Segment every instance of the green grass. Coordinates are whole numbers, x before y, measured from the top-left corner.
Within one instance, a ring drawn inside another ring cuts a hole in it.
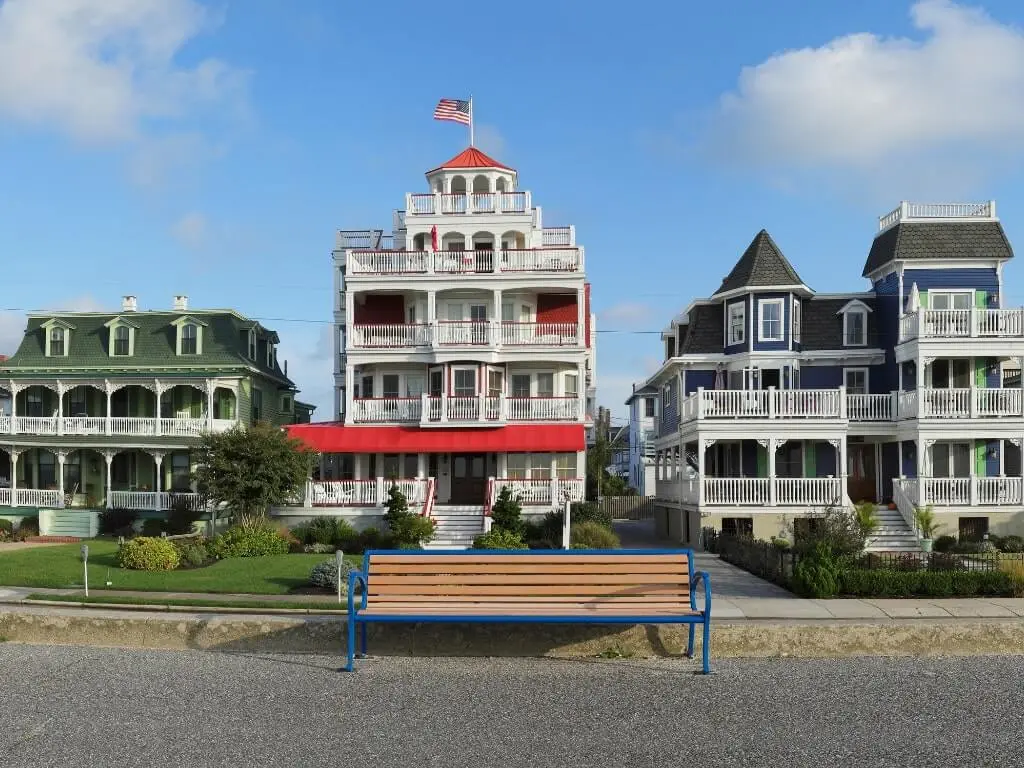
[[[116,560],[117,542],[110,540],[89,540],[89,589],[104,589],[177,592],[271,594],[285,594],[294,588],[307,585],[310,570],[316,564],[332,556],[322,554],[293,554],[223,560],[203,568],[162,572],[146,572],[119,568]],[[79,544],[70,544],[0,552],[0,585],[54,588],[83,586],[83,574]],[[345,556],[354,565],[361,564],[361,556]]]
[[[298,601],[278,602],[263,600],[233,600],[135,597],[115,595],[105,595],[84,597],[80,595],[56,595],[44,593],[32,593],[26,599],[104,605],[148,605],[213,608],[241,608],[256,611],[270,609],[319,610],[347,612],[347,593],[343,598],[344,602],[340,605],[334,601]]]

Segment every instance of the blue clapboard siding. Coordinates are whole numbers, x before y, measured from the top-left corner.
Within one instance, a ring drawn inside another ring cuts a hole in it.
[[[917,478],[916,447],[913,441],[904,441],[900,443],[901,447],[901,458],[902,474],[909,478]]]
[[[1002,384],[998,358],[985,358],[982,363],[986,366],[985,386],[989,388],[1000,388]]]
[[[713,389],[715,385],[715,380],[716,372],[713,370],[688,370],[685,374],[685,387],[687,396],[695,392],[702,387],[706,389]]]
[[[873,368],[870,375],[871,380],[869,385],[871,393],[881,393],[897,389],[898,378],[894,350],[898,342],[899,322],[899,281],[895,272],[874,284],[876,296],[875,307],[875,318],[878,337],[878,346],[885,351],[885,362],[881,365]]]
[[[836,366],[815,366],[803,365],[800,369],[800,384],[802,389],[831,389],[840,387],[843,382],[843,368]]]
[[[984,442],[985,458],[985,477],[995,477],[999,476],[1000,470],[1000,458],[999,454],[1000,448],[1000,441],[996,440],[989,440]],[[991,455],[988,454],[991,450]]]
[[[776,351],[789,349],[789,332],[791,307],[788,293],[766,293],[755,295],[754,322],[754,336],[753,347],[755,351]],[[782,329],[783,337],[781,341],[773,342],[758,341],[760,333],[760,304],[764,301],[783,299]]]
[[[896,389],[896,378],[894,372],[896,367],[894,363],[891,367],[887,364],[876,365],[869,367],[868,382],[868,391],[872,394],[886,394],[891,392]]]
[[[732,354],[749,351],[750,347],[750,322],[751,318],[750,297],[748,294],[728,302],[725,311],[725,326],[723,338],[724,350],[725,354]],[[729,332],[728,327],[728,307],[736,304],[741,304],[745,305],[744,323],[744,340],[741,344],[728,345]]]
[[[675,432],[679,424],[679,414],[678,405],[679,401],[678,392],[678,379],[674,376],[667,384],[667,394],[663,388],[661,408],[660,433],[663,436]]]
[[[835,476],[838,474],[836,470],[836,449],[829,442],[814,442],[815,458],[815,477],[822,477]]]
[[[908,269],[904,271],[904,307],[908,301],[912,285],[916,283],[919,291],[926,291],[946,289],[966,289],[985,290],[989,295],[988,305],[992,307],[999,306],[998,291],[998,276],[995,268],[957,268],[955,269]]]
[[[902,364],[903,369],[902,378],[902,391],[912,391],[916,389],[916,364],[912,361],[907,361]]]

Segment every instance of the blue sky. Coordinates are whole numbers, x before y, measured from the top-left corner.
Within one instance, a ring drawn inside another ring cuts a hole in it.
[[[475,96],[479,146],[517,169],[551,225],[574,223],[587,260],[599,325],[599,399],[619,415],[631,381],[643,379],[660,360],[657,331],[693,298],[710,294],[759,229],[767,228],[810,286],[821,291],[861,290],[860,272],[878,217],[904,200],[995,199],[1012,241],[1024,225],[1024,198],[1018,181],[1024,144],[1024,9],[1011,0],[989,0],[982,7],[935,0],[653,2],[621,8],[560,0],[476,5],[411,2],[124,0],[4,0],[0,5],[0,264],[0,353],[13,353],[28,308],[117,308],[121,294],[137,294],[142,308],[165,308],[181,292],[197,307],[233,307],[279,330],[291,374],[325,419],[331,411],[331,249],[336,228],[387,227],[405,192],[424,188],[423,172],[465,148],[466,130],[430,119],[437,98]],[[1007,299],[1024,305],[1024,274],[1012,265],[1007,273]]]

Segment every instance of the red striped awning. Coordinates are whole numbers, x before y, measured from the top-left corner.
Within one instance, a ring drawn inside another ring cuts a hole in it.
[[[357,426],[332,423],[290,425],[286,428],[290,436],[298,439],[319,453],[436,453],[511,452],[575,452],[585,450],[585,433],[583,424],[547,425],[515,425],[493,428],[428,428],[397,426]]]

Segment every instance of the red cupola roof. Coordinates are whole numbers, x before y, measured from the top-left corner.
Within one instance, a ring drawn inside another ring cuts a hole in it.
[[[432,173],[439,170],[446,169],[485,168],[495,168],[513,171],[515,170],[501,163],[500,163],[474,147],[469,147],[442,165],[427,172]]]

